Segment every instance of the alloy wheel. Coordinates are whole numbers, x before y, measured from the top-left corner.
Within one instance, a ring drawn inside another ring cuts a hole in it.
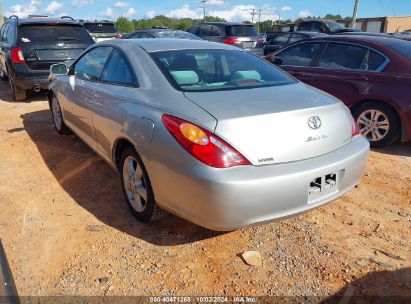
[[[124,161],[123,168],[123,177],[124,185],[128,200],[133,208],[138,212],[144,211],[147,205],[147,190],[144,175],[142,168],[134,157],[128,155]]]
[[[52,106],[53,118],[55,125],[58,130],[61,130],[62,128],[62,116],[60,106],[56,98],[54,97],[52,101]]]
[[[357,121],[361,134],[365,137],[370,141],[373,142],[382,140],[388,133],[390,129],[390,125],[389,120],[386,114],[378,110],[374,109],[368,109],[363,112],[358,116]]]

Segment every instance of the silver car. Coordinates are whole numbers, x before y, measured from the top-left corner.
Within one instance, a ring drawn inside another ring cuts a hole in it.
[[[300,82],[269,63],[236,47],[203,41],[171,39],[133,39],[101,42],[90,47],[68,69],[62,64],[52,66],[49,99],[55,127],[61,135],[73,131],[120,174],[125,198],[132,213],[142,222],[159,218],[167,211],[200,225],[215,230],[230,230],[292,216],[320,206],[341,196],[359,183],[368,157],[369,143],[361,136],[347,107],[335,98]]]

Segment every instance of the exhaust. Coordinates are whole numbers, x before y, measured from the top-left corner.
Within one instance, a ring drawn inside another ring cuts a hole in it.
[[[41,87],[38,85],[33,87],[34,92],[38,93],[39,92],[41,91]]]

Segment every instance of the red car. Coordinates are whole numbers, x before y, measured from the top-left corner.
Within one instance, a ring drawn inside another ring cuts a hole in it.
[[[369,36],[360,36],[331,36],[308,39],[295,43],[265,58],[274,63],[303,82],[329,93],[340,99],[350,108],[363,136],[367,137],[373,147],[379,147],[391,144],[398,140],[405,141],[411,140],[411,42],[393,38]]]

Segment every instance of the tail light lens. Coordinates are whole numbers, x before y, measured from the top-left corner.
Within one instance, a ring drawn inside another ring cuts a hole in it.
[[[227,44],[232,45],[238,43],[238,39],[236,38],[228,38],[223,40],[224,44]]]
[[[219,168],[226,168],[241,165],[250,165],[250,162],[231,146],[214,134],[194,124],[174,116],[164,114],[162,117],[162,121],[167,129],[171,134],[184,149],[194,157],[205,164],[212,167]]]
[[[352,137],[359,135],[360,135],[360,131],[357,123],[355,119],[354,118],[353,116],[352,119]]]
[[[263,42],[263,38],[261,37],[259,37],[257,41],[258,44],[261,44]]]
[[[22,50],[21,48],[14,48],[10,51],[12,63],[25,63],[25,59],[23,55]]]

